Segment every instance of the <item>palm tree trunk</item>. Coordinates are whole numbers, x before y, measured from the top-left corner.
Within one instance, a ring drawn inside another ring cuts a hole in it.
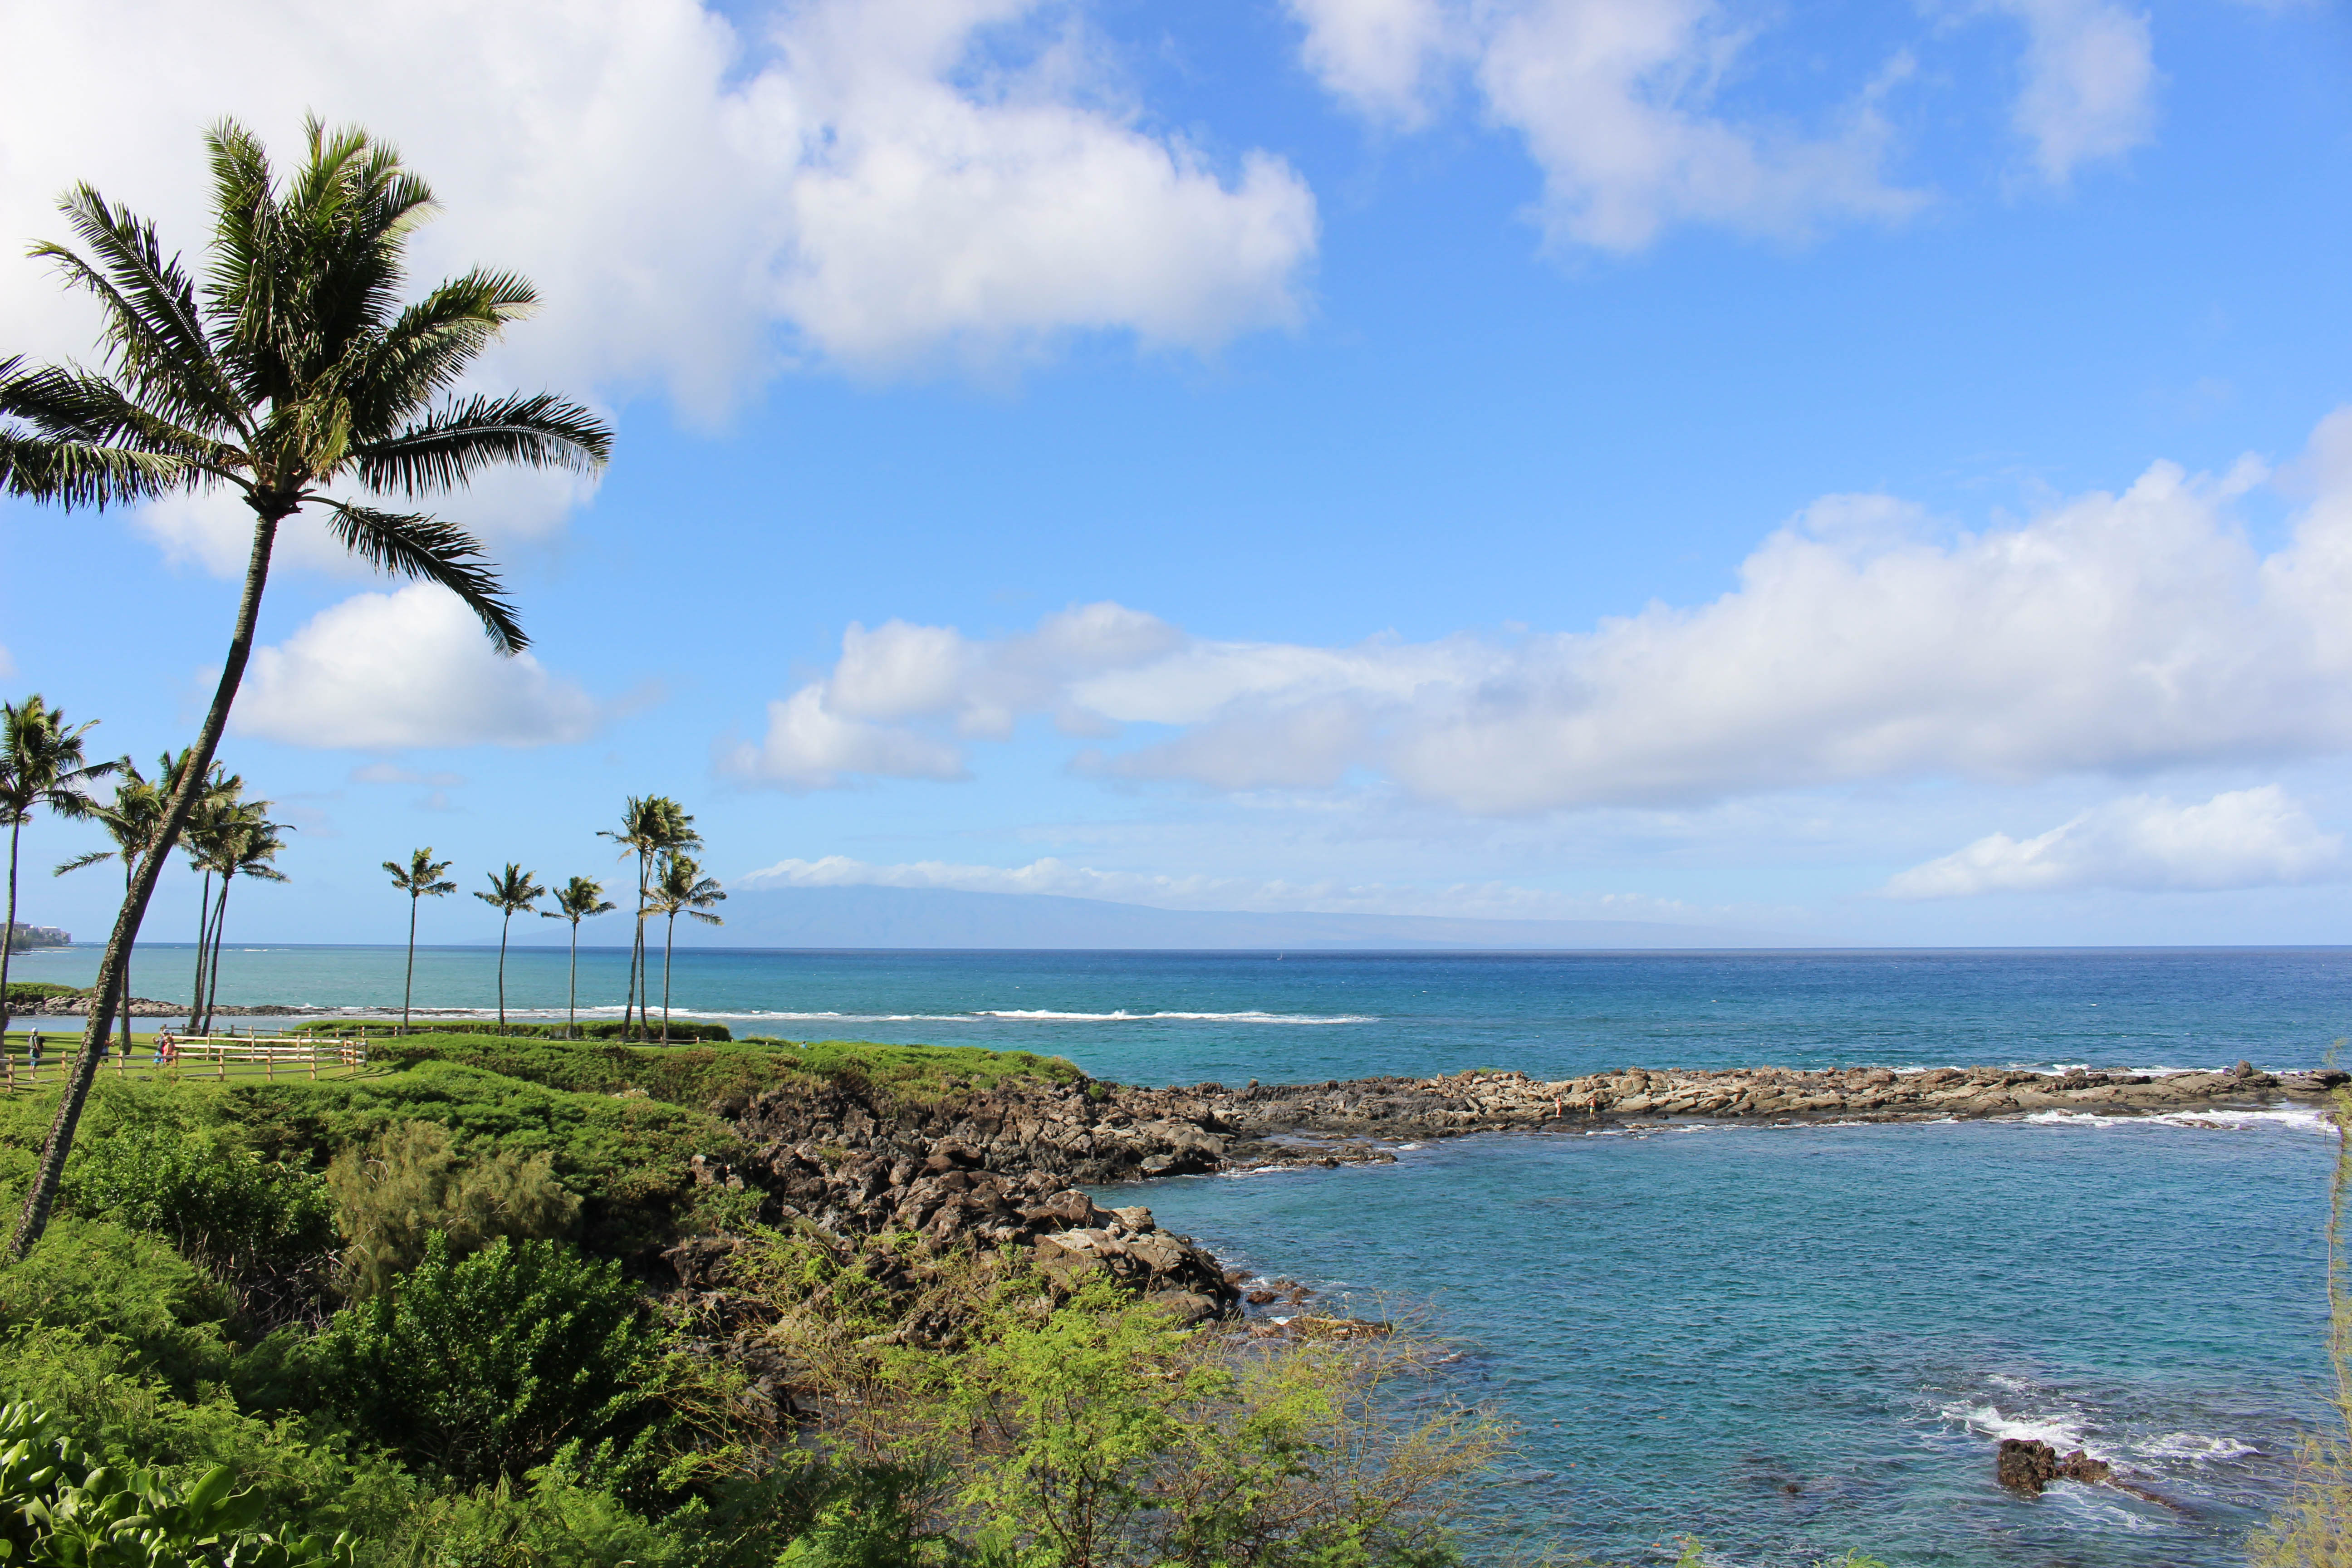
[[[506,1033],[507,1023],[503,986],[503,969],[507,952],[508,934],[511,915],[509,910],[502,920],[501,942],[499,960],[497,986],[499,1031],[502,1036]]]
[[[403,1037],[408,1033],[413,993],[414,952],[416,927],[419,895],[412,890],[412,916],[408,937],[404,992]]]
[[[54,1117],[8,1252],[10,1261],[21,1260],[44,1234],[58,1194],[65,1164],[121,998],[129,954],[162,870],[202,790],[249,658],[278,525],[294,509],[273,507],[257,514],[254,542],[230,643],[214,698],[152,849],[142,860],[110,936],[94,984],[84,1037]]]
[[[577,931],[579,921],[575,918],[572,921],[567,1019],[567,1038],[577,1038],[576,1003]]]
[[[666,1047],[669,1042],[671,981],[671,955],[673,952],[676,913],[672,911],[668,916],[666,932],[664,984],[664,1023],[661,1042]]]
[[[647,1028],[646,992],[650,988],[645,963],[645,930],[649,868],[649,851],[640,847],[640,872],[632,952],[635,1000],[637,1012],[636,1038],[644,1038]],[[628,1013],[625,1010],[624,1039],[630,1034]]]
[[[226,906],[231,885],[231,874],[225,870],[214,920],[213,952],[205,1011],[205,1034],[211,1034],[217,998],[217,989],[225,930]]]
[[[0,1045],[5,1045],[5,1037],[11,1015],[7,991],[7,976],[9,959],[13,947],[17,899],[18,843],[22,823],[20,819],[11,823],[5,926],[0,926]]]
[[[194,989],[188,1016],[188,1026],[191,1033],[198,1032],[205,989],[207,961],[211,946],[210,921],[212,906],[211,873],[208,868],[204,873],[199,903],[200,921],[194,969]]]
[[[131,1002],[134,994],[131,987],[129,961],[130,955],[126,953],[123,965],[122,979],[124,1000],[121,1010],[121,1053],[125,1064],[131,1055],[132,1032]],[[126,868],[126,900],[129,896],[136,858],[126,846],[121,854]]]

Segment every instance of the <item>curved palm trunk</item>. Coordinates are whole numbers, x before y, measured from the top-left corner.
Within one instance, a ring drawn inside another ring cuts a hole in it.
[[[226,908],[231,883],[231,875],[225,871],[213,921],[213,950],[205,1003],[203,1033],[211,1034],[217,1001],[217,988],[221,967],[221,956],[225,934]]]
[[[640,847],[640,872],[632,952],[633,998],[636,1012],[636,1038],[645,1039],[649,1028],[647,996],[649,976],[645,973],[646,897],[649,883],[649,851]],[[625,1008],[624,1038],[630,1037],[630,1022],[628,1011]]]
[[[667,917],[665,947],[664,994],[664,1023],[660,1043],[667,1046],[669,1042],[671,982],[671,961],[674,941],[676,912],[672,911]]]
[[[567,1038],[576,1038],[578,1034],[576,1020],[576,982],[578,919],[572,920],[569,973],[567,1016]]]
[[[18,842],[22,819],[11,823],[5,926],[0,926],[0,1043],[4,1043],[11,1015],[7,991],[7,973],[13,947],[17,902]]]
[[[412,890],[412,917],[408,934],[406,962],[404,988],[403,1037],[408,1033],[410,1025],[411,1004],[413,996],[414,953],[420,895]]]
[[[277,529],[289,509],[258,511],[253,544],[231,640],[214,698],[151,851],[143,857],[110,936],[94,985],[84,1037],[47,1137],[37,1172],[9,1247],[9,1260],[21,1260],[44,1234],[57,1196],[64,1166],[123,991],[129,953],[163,868],[203,788],[249,657]]]
[[[502,920],[501,937],[497,978],[499,1022],[501,1035],[506,1032],[507,1021],[503,985],[503,971],[507,954],[508,936],[512,912],[509,911]]]
[[[213,902],[210,869],[205,869],[201,886],[199,906],[200,921],[194,968],[194,987],[188,1016],[188,1025],[191,1034],[198,1031],[205,993],[208,958],[211,949],[211,913]]]

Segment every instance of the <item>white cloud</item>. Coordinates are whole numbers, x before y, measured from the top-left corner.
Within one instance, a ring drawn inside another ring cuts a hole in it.
[[[2082,163],[2119,155],[2153,139],[2158,83],[2148,17],[2106,0],[1995,0],[1996,5],[2022,22],[2027,37],[2022,84],[2013,108],[2013,123],[2032,143],[2038,171],[2052,184],[2063,183]]]
[[[1245,152],[1225,171],[1179,135],[1142,130],[1058,0],[807,0],[741,31],[696,0],[422,0],[396,6],[244,0],[207,6],[123,0],[72,5],[0,0],[0,310],[17,350],[87,353],[93,319],[17,251],[22,240],[61,233],[51,200],[78,178],[160,219],[168,242],[193,248],[202,233],[201,128],[226,110],[248,120],[289,162],[302,113],[361,121],[401,145],[449,209],[418,241],[420,269],[435,274],[482,261],[520,268],[541,285],[547,309],[499,352],[499,376],[581,391],[655,383],[696,411],[714,416],[794,357],[812,355],[873,373],[934,358],[1021,354],[1067,331],[1126,331],[1143,343],[1209,351],[1236,333],[1295,321],[1318,218],[1306,184],[1276,157]]]
[[[16,665],[11,654],[5,645],[0,645],[0,679],[11,679],[16,674]]]
[[[455,596],[436,586],[419,583],[390,594],[364,593],[319,613],[282,644],[255,649],[231,717],[236,731],[299,746],[383,751],[488,744],[525,747],[579,741],[592,734],[602,721],[598,705],[575,685],[551,674],[529,653],[501,658],[492,651],[476,618]]]
[[[1048,857],[1013,868],[933,860],[880,865],[840,855],[813,860],[790,858],[733,879],[730,885],[739,890],[789,887],[875,886],[1070,896],[1171,909],[1289,912],[1367,913],[1496,919],[1580,919],[1684,921],[1723,919],[1730,911],[1639,895],[1556,893],[1498,881],[1462,882],[1434,886],[1319,879],[1256,879],[1103,870]]]
[[[842,657],[830,676],[769,704],[767,731],[761,741],[720,748],[720,768],[750,781],[794,789],[835,787],[871,776],[950,780],[968,776],[960,748],[947,740],[898,726],[910,720],[935,720],[959,736],[1005,739],[1023,713],[1058,712],[1066,730],[1083,733],[1098,722],[1067,695],[1074,681],[1166,656],[1183,642],[1181,633],[1155,617],[1107,603],[1049,615],[1029,634],[985,641],[968,639],[952,627],[923,626],[895,620],[871,630],[853,622],[845,634]]]
[[[1892,58],[1875,80],[1858,85],[1821,134],[1800,133],[1777,118],[1737,116],[1722,103],[1724,80],[1738,60],[1750,30],[1708,0],[1290,0],[1291,10],[1305,26],[1304,59],[1327,87],[1375,119],[1409,129],[1426,121],[1447,78],[1466,73],[1492,120],[1521,135],[1546,179],[1539,216],[1552,240],[1623,252],[1641,249],[1675,223],[1717,224],[1748,233],[1801,237],[1827,218],[1896,218],[1917,208],[1923,196],[1889,183],[1883,172],[1890,138],[1875,106],[1879,94],[1909,71],[1907,57]]]
[[[1903,899],[1947,898],[2002,891],[2056,891],[2096,887],[2144,890],[2217,890],[2307,882],[2342,874],[2342,835],[2321,833],[2305,808],[2276,785],[2224,793],[2189,806],[2145,795],[2121,799],[2087,812],[2040,836],[2020,840],[2000,832],[1892,878],[1884,891]]]
[[[2251,460],[2217,479],[2156,463],[2124,492],[2076,496],[2026,521],[1937,541],[1917,510],[1886,497],[1831,497],[1769,538],[1742,563],[1737,589],[1696,608],[1654,605],[1582,632],[1406,643],[1386,637],[1343,647],[1204,640],[1116,605],[1065,613],[1022,637],[971,640],[947,627],[851,628],[840,669],[775,706],[765,747],[741,747],[733,764],[745,776],[803,788],[867,773],[946,779],[963,773],[961,738],[1005,735],[1021,714],[1049,714],[1071,735],[1150,725],[1143,744],[1080,759],[1103,773],[1235,789],[1331,787],[1362,769],[1423,800],[1485,816],[1583,806],[1696,804],[1764,791],[1873,779],[1955,776],[2004,783],[2191,763],[2326,755],[2352,747],[2352,408],[2323,420],[2294,475],[2309,498],[2284,548],[2259,556],[2236,525],[2233,502],[2263,474]],[[853,725],[851,747],[825,725]]]

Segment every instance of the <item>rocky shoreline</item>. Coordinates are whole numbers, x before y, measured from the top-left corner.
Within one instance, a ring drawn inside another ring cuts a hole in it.
[[[1482,1132],[1593,1130],[1706,1120],[1769,1124],[1991,1118],[2063,1110],[2123,1117],[2319,1102],[2352,1076],[2334,1069],[2272,1075],[2242,1063],[2231,1071],[2141,1074],[2079,1070],[2058,1075],[2002,1068],[1655,1071],[1636,1068],[1551,1082],[1511,1071],[1280,1086],[1142,1088],[1090,1080],[1018,1079],[995,1088],[961,1088],[931,1101],[897,1100],[855,1081],[816,1081],[712,1107],[741,1133],[746,1152],[730,1162],[696,1157],[695,1181],[744,1194],[763,1223],[812,1226],[846,1250],[862,1250],[885,1284],[908,1269],[908,1255],[882,1238],[912,1235],[917,1255],[1022,1248],[1043,1274],[1065,1286],[1097,1269],[1192,1323],[1221,1320],[1249,1334],[1376,1333],[1378,1326],[1312,1313],[1305,1288],[1227,1268],[1190,1237],[1166,1232],[1141,1204],[1104,1208],[1081,1189],[1173,1175],[1394,1161],[1395,1145]],[[713,1348],[749,1365],[771,1397],[791,1405],[791,1368],[764,1365],[761,1311],[730,1289],[730,1261],[743,1244],[720,1236],[694,1237],[666,1253],[680,1300],[699,1319]]]
[[[37,1003],[19,1004],[11,1008],[12,1017],[46,1016],[87,1016],[91,1000],[87,993],[50,996]],[[216,1016],[307,1016],[325,1015],[335,1010],[321,1007],[287,1005],[218,1005],[210,1010]],[[187,1003],[132,996],[126,1008],[132,1018],[183,1017],[191,1011]]]

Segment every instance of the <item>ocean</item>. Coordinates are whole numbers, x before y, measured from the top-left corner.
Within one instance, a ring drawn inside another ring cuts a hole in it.
[[[1443,1391],[1518,1422],[1524,1437],[1496,1493],[1491,1557],[1579,1552],[1603,1563],[1672,1562],[1683,1534],[1706,1542],[1709,1563],[1793,1568],[1856,1549],[1900,1564],[2237,1564],[2246,1532],[2292,1483],[2298,1436],[2325,1415],[2325,1223],[2334,1138],[2316,1112],[2286,1110],[2127,1120],[2067,1114],[1995,1122],[1501,1134],[1401,1148],[1395,1165],[1178,1179],[1120,1193],[1240,1266],[1315,1285],[1333,1305],[1415,1315],[1453,1351]],[[672,982],[676,1007],[751,1033],[990,1046],[1063,1054],[1097,1076],[1144,1083],[1297,1081],[1507,1066],[1549,1078],[1617,1067],[2026,1065],[2142,1068],[2316,1066],[2352,1026],[2352,950],[1648,954],[756,952],[681,950]],[[400,948],[234,948],[224,967],[223,1000],[397,1008]],[[2063,1484],[2029,1501],[1992,1484],[1993,1447],[2005,1435],[2084,1447],[2169,1504]],[[478,1009],[493,999],[493,951],[420,949],[418,1004]],[[509,958],[509,1012],[562,1016],[564,954],[534,948]],[[605,949],[581,955],[583,1013],[617,1014],[625,956]],[[136,956],[138,994],[184,994],[191,953],[162,945]],[[21,978],[86,980],[97,955],[89,948],[18,955]]]

